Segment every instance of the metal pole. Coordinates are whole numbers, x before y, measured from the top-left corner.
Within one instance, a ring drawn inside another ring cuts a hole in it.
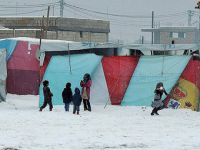
[[[191,26],[192,13],[192,11],[190,10],[188,10],[188,26]]]
[[[43,31],[44,25],[44,17],[43,15],[42,21],[40,33],[40,39],[39,50],[39,52],[41,48],[41,44],[43,36],[43,33],[44,29]]]
[[[45,30],[46,28],[45,35],[46,40],[47,38],[47,34],[49,22],[49,18],[50,6],[48,6],[47,17],[46,27]]]
[[[64,5],[64,0],[60,0],[60,17],[63,17]]]
[[[152,30],[154,27],[154,11],[152,11]],[[154,39],[154,34],[153,33],[155,32],[152,32],[152,43],[151,41],[152,45],[154,42],[153,37]]]
[[[71,64],[70,51],[69,46],[69,42],[68,45],[68,50],[69,62],[70,72],[72,75]]]

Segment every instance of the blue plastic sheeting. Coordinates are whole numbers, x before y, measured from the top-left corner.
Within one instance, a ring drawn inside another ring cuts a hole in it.
[[[0,40],[0,49],[6,48],[4,49],[6,49],[6,55],[7,53],[6,57],[6,60],[9,60],[16,46],[17,42],[16,40],[4,39],[6,40]]]
[[[184,69],[188,63],[189,59],[190,61],[190,56],[142,56],[139,61],[137,67],[129,84],[129,86],[126,92],[121,105],[149,106],[150,106],[152,101],[153,101],[154,95],[154,91],[157,83],[162,81],[167,92],[168,94],[172,88],[179,78]],[[163,95],[163,99],[167,96]]]
[[[75,86],[80,88],[80,81],[82,80],[85,73],[90,73],[92,78],[92,75],[100,62],[101,64],[101,56],[98,56],[94,54],[75,54],[77,55],[72,55],[70,56],[71,68],[71,72],[73,73],[70,73],[69,60],[69,56],[54,56],[52,57],[44,75],[43,81],[44,80],[48,80],[49,82],[50,90],[52,91],[53,95],[53,104],[55,105],[59,105],[63,104],[62,96],[62,92],[67,82],[70,82],[72,85],[72,92],[74,93]],[[43,86],[41,82],[40,89],[40,100],[39,105],[41,106],[43,102],[43,89],[42,91]]]

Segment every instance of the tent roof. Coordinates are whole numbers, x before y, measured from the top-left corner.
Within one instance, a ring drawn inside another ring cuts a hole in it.
[[[187,50],[185,49],[195,50],[199,49],[200,45],[198,44],[173,44],[175,45],[169,44],[136,44],[128,43],[124,44],[118,43],[109,42],[105,43],[84,42],[67,41],[61,40],[56,40],[42,39],[41,46],[41,52],[54,51],[59,51],[78,50],[90,49],[107,48],[120,48],[135,49],[145,51],[149,51],[153,50],[160,51],[166,51]],[[38,44],[40,43],[40,39],[35,38],[19,37],[17,38],[10,38],[8,39],[19,41],[28,41],[32,43]]]

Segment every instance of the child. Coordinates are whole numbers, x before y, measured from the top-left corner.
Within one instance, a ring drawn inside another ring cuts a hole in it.
[[[81,80],[80,85],[82,88],[82,96],[84,108],[84,111],[89,110],[87,111],[91,111],[90,98],[90,88],[92,84],[92,80],[91,79],[90,74],[86,73],[83,78],[83,80]]]
[[[74,103],[73,110],[73,114],[75,114],[77,110],[77,114],[78,116],[79,114],[80,107],[82,99],[82,98],[80,94],[80,90],[77,88],[75,88],[75,94],[73,96],[73,105]]]
[[[65,87],[62,93],[63,102],[65,105],[65,111],[69,111],[69,106],[72,100],[72,96],[71,83],[68,82],[66,85],[66,89]]]
[[[52,102],[52,98],[53,94],[51,92],[49,86],[48,88],[49,82],[50,81],[45,80],[44,82],[43,80],[43,84],[44,88],[43,86],[44,101],[43,105],[40,107],[40,111],[42,111],[47,105],[48,103],[49,107],[49,110],[52,111],[53,107]]]
[[[154,92],[155,93],[154,100],[152,103],[153,111],[152,109],[151,115],[155,115],[153,114],[160,115],[157,113],[159,112],[157,111],[162,109],[164,104],[163,105],[162,98],[163,93],[165,93],[165,95],[168,95],[163,86],[163,84],[164,83],[160,82],[156,85],[156,88]]]

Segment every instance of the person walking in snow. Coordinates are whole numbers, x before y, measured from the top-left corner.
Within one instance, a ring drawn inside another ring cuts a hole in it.
[[[77,111],[77,115],[79,115],[80,107],[82,99],[82,97],[81,97],[79,88],[75,88],[75,94],[74,94],[72,99],[74,107],[73,105],[73,113],[74,115]]]
[[[90,88],[92,84],[92,80],[91,79],[90,74],[86,73],[83,78],[83,80],[81,80],[80,85],[82,88],[81,96],[82,96],[84,107],[84,111],[89,110],[87,111],[91,111],[90,98]]]
[[[46,80],[44,81],[43,82],[43,90],[44,100],[43,104],[40,108],[40,112],[41,111],[47,106],[48,103],[49,107],[49,109],[51,112],[53,108],[52,99],[52,95],[53,97],[52,91],[51,93],[49,86],[48,88],[49,83],[50,82]]]
[[[160,82],[156,85],[156,89],[154,91],[155,95],[154,96],[154,101],[152,103],[153,111],[152,109],[151,115],[155,115],[153,114],[159,115],[158,112],[158,110],[161,110],[163,108],[164,104],[162,100],[162,96],[164,92],[166,96],[167,95],[168,95],[163,86],[163,84],[164,83]]]
[[[69,111],[69,107],[72,100],[72,96],[71,83],[68,82],[66,85],[66,86],[63,90],[62,94],[63,102],[65,105],[65,111]]]

